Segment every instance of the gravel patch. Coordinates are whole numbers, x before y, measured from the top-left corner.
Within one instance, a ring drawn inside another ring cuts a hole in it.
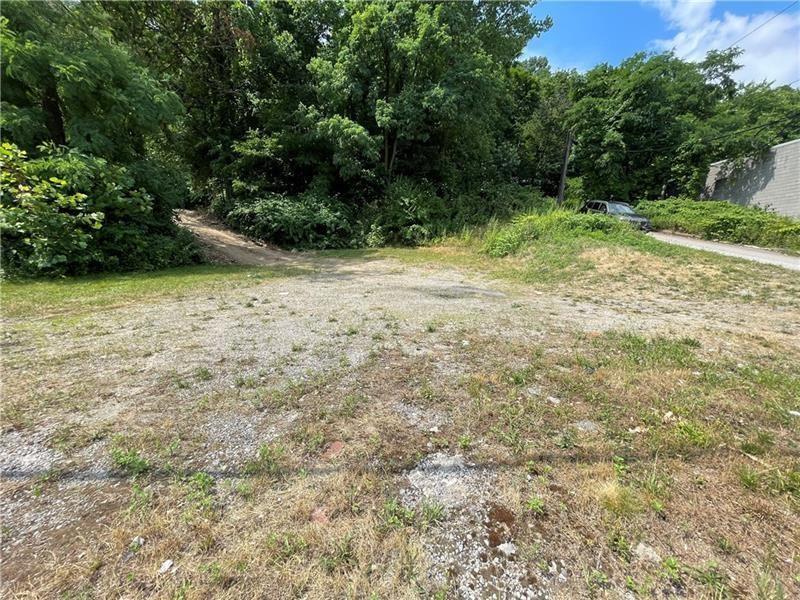
[[[541,599],[550,598],[546,578],[532,577],[527,564],[516,556],[517,552],[513,540],[506,540],[492,547],[491,535],[493,523],[490,516],[492,507],[479,506],[473,509],[461,511],[441,526],[433,529],[422,542],[430,564],[429,576],[435,585],[443,587],[449,583],[455,597],[468,600],[490,598]]]
[[[467,464],[462,455],[450,455],[440,452],[427,457],[406,475],[411,488],[404,491],[403,502],[415,506],[423,502],[436,502],[449,509],[468,506],[480,501],[487,492],[488,480],[486,473]]]
[[[45,429],[35,431],[22,433],[15,431],[4,433],[0,439],[0,476],[7,478],[35,477],[45,474],[56,466],[64,457],[62,453],[47,447],[46,443],[52,432]]]
[[[235,414],[212,415],[201,428],[206,440],[205,451],[201,461],[202,468],[214,471],[224,471],[241,468],[249,461],[255,458],[261,445],[274,441],[288,430],[299,416],[298,412],[292,411],[280,416],[276,424],[268,425],[268,419],[260,414],[243,415]]]
[[[447,416],[438,411],[414,406],[398,401],[391,403],[391,408],[408,422],[408,424],[424,431],[439,431],[449,420]]]
[[[762,332],[768,340],[791,344],[800,328],[796,310],[753,311],[750,304],[687,301],[641,292],[625,298],[604,296],[575,300],[555,291],[540,291],[445,267],[414,267],[391,260],[340,260],[290,254],[249,244],[237,261],[255,264],[295,264],[307,269],[305,274],[283,278],[258,278],[208,292],[154,297],[126,305],[103,306],[91,314],[54,320],[51,313],[4,320],[5,398],[20,406],[26,429],[6,433],[0,441],[0,471],[5,489],[0,516],[10,535],[3,535],[4,553],[13,545],[13,554],[39,552],[54,531],[68,537],[94,529],[128,488],[112,479],[108,441],[97,442],[68,456],[48,446],[53,424],[108,425],[108,436],[146,433],[158,441],[170,440],[176,430],[192,442],[189,464],[210,471],[237,470],[257,455],[259,446],[289,432],[299,414],[255,412],[247,394],[257,389],[266,393],[320,377],[332,377],[335,386],[357,375],[357,370],[373,353],[400,350],[408,357],[434,357],[436,379],[455,380],[467,374],[458,353],[471,345],[461,334],[529,343],[565,331],[599,332],[627,327],[643,335],[689,335],[701,341],[703,355],[716,359],[735,354],[730,337]],[[445,521],[423,533],[433,581],[453,585],[453,594],[462,598],[508,597],[536,598],[564,577],[563,565],[552,563],[544,574],[526,572],[512,521],[492,501],[492,474],[469,464],[462,455],[432,454],[409,472],[401,498],[410,507],[433,501],[445,507]],[[447,426],[447,414],[390,400],[388,406],[412,426],[427,432]],[[38,475],[66,467],[64,479],[47,483],[41,496],[34,495]],[[531,384],[524,393],[553,405],[568,403]],[[595,422],[581,421],[572,425],[590,435],[602,430]],[[644,546],[636,554],[646,560],[654,559]],[[211,411],[197,409],[201,401],[210,401]],[[197,376],[200,369],[208,369],[208,377]]]
[[[407,474],[408,486],[400,496],[406,505],[417,507],[425,503],[438,503],[446,508],[446,519],[424,534],[423,544],[429,563],[429,576],[432,583],[440,588],[449,584],[456,597],[465,599],[506,598],[532,599],[549,597],[537,581],[531,580],[527,565],[518,559],[514,536],[515,520],[510,511],[490,502],[493,477],[485,470],[477,468],[467,463],[462,455],[438,452],[427,457]]]
[[[0,520],[3,524],[2,549],[4,557],[4,577],[8,578],[13,569],[8,567],[7,560],[23,558],[16,553],[34,555],[51,544],[68,545],[74,542],[79,543],[83,530],[96,528],[107,523],[116,516],[116,511],[128,498],[128,484],[124,482],[89,482],[82,480],[70,480],[46,486],[42,491],[22,489],[14,493],[3,493],[0,503]]]

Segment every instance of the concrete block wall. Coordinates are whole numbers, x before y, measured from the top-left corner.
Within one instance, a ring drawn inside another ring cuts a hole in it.
[[[706,182],[706,193],[708,197],[747,206],[759,206],[790,217],[800,218],[800,139],[773,146],[764,158],[750,162],[743,172],[726,177],[722,173],[726,160],[711,164]]]

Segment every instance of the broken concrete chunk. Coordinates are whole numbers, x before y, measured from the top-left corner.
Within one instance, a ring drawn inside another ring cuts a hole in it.
[[[648,562],[656,564],[660,564],[662,560],[659,554],[651,547],[643,542],[639,542],[634,549],[634,554],[637,558],[639,560],[643,562]]]
[[[497,550],[504,555],[508,557],[515,555],[517,551],[516,545],[511,542],[506,542],[497,546]]]
[[[167,573],[173,566],[174,564],[173,560],[169,559],[166,559],[162,564],[158,572],[159,575]]]

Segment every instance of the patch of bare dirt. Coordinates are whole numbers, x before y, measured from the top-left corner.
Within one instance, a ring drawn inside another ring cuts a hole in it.
[[[226,264],[237,264],[259,266],[289,265],[297,261],[297,257],[271,246],[256,242],[242,235],[229,230],[213,217],[204,212],[189,210],[177,210],[177,219],[179,223],[194,233],[203,247],[209,259],[215,262]]]

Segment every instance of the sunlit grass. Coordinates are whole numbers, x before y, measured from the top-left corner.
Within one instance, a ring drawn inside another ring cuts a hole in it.
[[[140,273],[108,274],[46,280],[8,281],[2,283],[2,314],[7,317],[42,316],[57,314],[79,314],[105,307],[124,305],[136,301],[164,296],[176,297],[192,291],[209,291],[266,279],[296,275],[303,272],[295,268],[252,267],[238,266],[200,265]]]
[[[484,226],[469,228],[417,248],[401,247],[337,250],[318,252],[319,257],[349,260],[394,259],[411,266],[426,266],[440,264],[477,271],[498,279],[550,288],[571,285],[576,289],[600,285],[607,289],[650,289],[658,294],[729,299],[796,305],[800,296],[800,282],[793,272],[777,267],[665,243],[616,221],[560,211],[544,214],[523,215],[510,222],[493,221]]]

